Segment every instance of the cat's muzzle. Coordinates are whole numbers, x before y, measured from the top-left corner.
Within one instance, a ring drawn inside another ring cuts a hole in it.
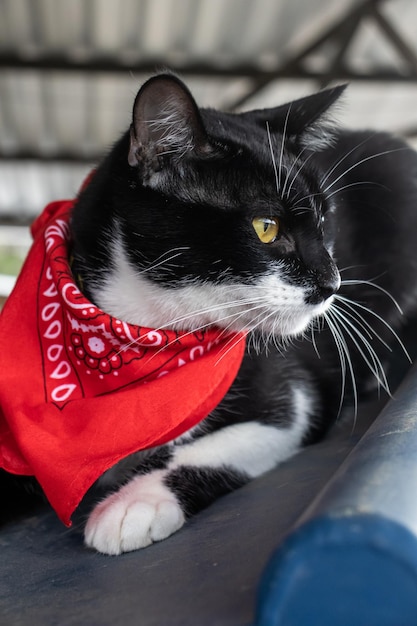
[[[314,286],[310,292],[306,296],[306,304],[316,305],[325,302],[339,290],[341,282],[340,276],[338,272],[330,273],[332,274],[322,277],[316,281]]]

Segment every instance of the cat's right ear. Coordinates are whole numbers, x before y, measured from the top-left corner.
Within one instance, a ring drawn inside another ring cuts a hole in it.
[[[286,104],[274,108],[251,111],[242,115],[249,118],[258,125],[264,128],[268,124],[269,131],[289,137],[298,142],[303,146],[319,149],[325,148],[332,139],[331,127],[326,126],[326,119],[348,85],[343,84],[320,91]]]
[[[150,179],[154,173],[160,172],[169,163],[177,163],[191,154],[207,154],[210,150],[209,144],[199,112],[198,108],[191,94],[185,85],[172,74],[161,74],[150,79],[143,85],[136,97],[133,110],[133,119],[130,130],[130,146],[128,158],[129,165],[133,167],[141,167],[145,176]]]

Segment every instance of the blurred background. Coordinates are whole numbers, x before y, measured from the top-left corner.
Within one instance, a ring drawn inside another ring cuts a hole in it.
[[[348,82],[350,86],[338,115],[341,124],[358,128],[369,127],[391,131],[404,137],[417,147],[417,0],[0,0],[0,296],[8,294],[30,242],[28,225],[50,200],[74,197],[84,176],[129,125],[134,96],[142,82],[158,69],[172,68],[187,82],[199,104],[234,111],[278,105],[333,83]]]

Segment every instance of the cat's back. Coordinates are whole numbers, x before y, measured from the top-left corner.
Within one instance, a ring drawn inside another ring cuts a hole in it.
[[[338,130],[333,144],[316,156],[320,165],[322,190],[330,200],[332,208],[335,234],[335,254],[345,283],[341,291],[348,289],[345,284],[351,279],[375,282],[397,300],[404,312],[410,307],[416,310],[417,280],[417,250],[416,246],[417,224],[417,154],[405,141],[388,133],[375,131],[360,131]],[[379,297],[388,303],[388,299],[381,291]],[[372,289],[365,285],[362,290]]]
[[[391,243],[397,250],[401,241],[414,240],[417,229],[417,152],[403,140],[388,133],[375,131],[358,131],[340,130],[336,133],[334,143],[316,156],[321,170],[321,188],[338,216],[339,228],[345,227],[350,231],[353,226],[358,236],[357,244],[362,239],[368,247],[374,239],[380,247],[384,240]]]
[[[393,197],[408,194],[415,200],[417,196],[417,152],[402,139],[386,132],[367,130],[356,130],[338,129],[334,135],[333,142],[326,148],[314,156],[323,173],[321,179],[326,195],[330,194],[336,199],[346,195],[350,197],[362,198],[388,195]]]

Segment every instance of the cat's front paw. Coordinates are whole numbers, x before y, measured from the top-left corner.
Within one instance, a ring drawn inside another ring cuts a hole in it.
[[[85,539],[86,545],[104,554],[115,555],[145,547],[154,542],[164,539],[176,531],[184,524],[185,518],[181,508],[174,494],[164,485],[163,480],[166,473],[162,470],[139,476],[132,479],[118,491],[110,495],[94,508],[87,522],[85,530]]]

